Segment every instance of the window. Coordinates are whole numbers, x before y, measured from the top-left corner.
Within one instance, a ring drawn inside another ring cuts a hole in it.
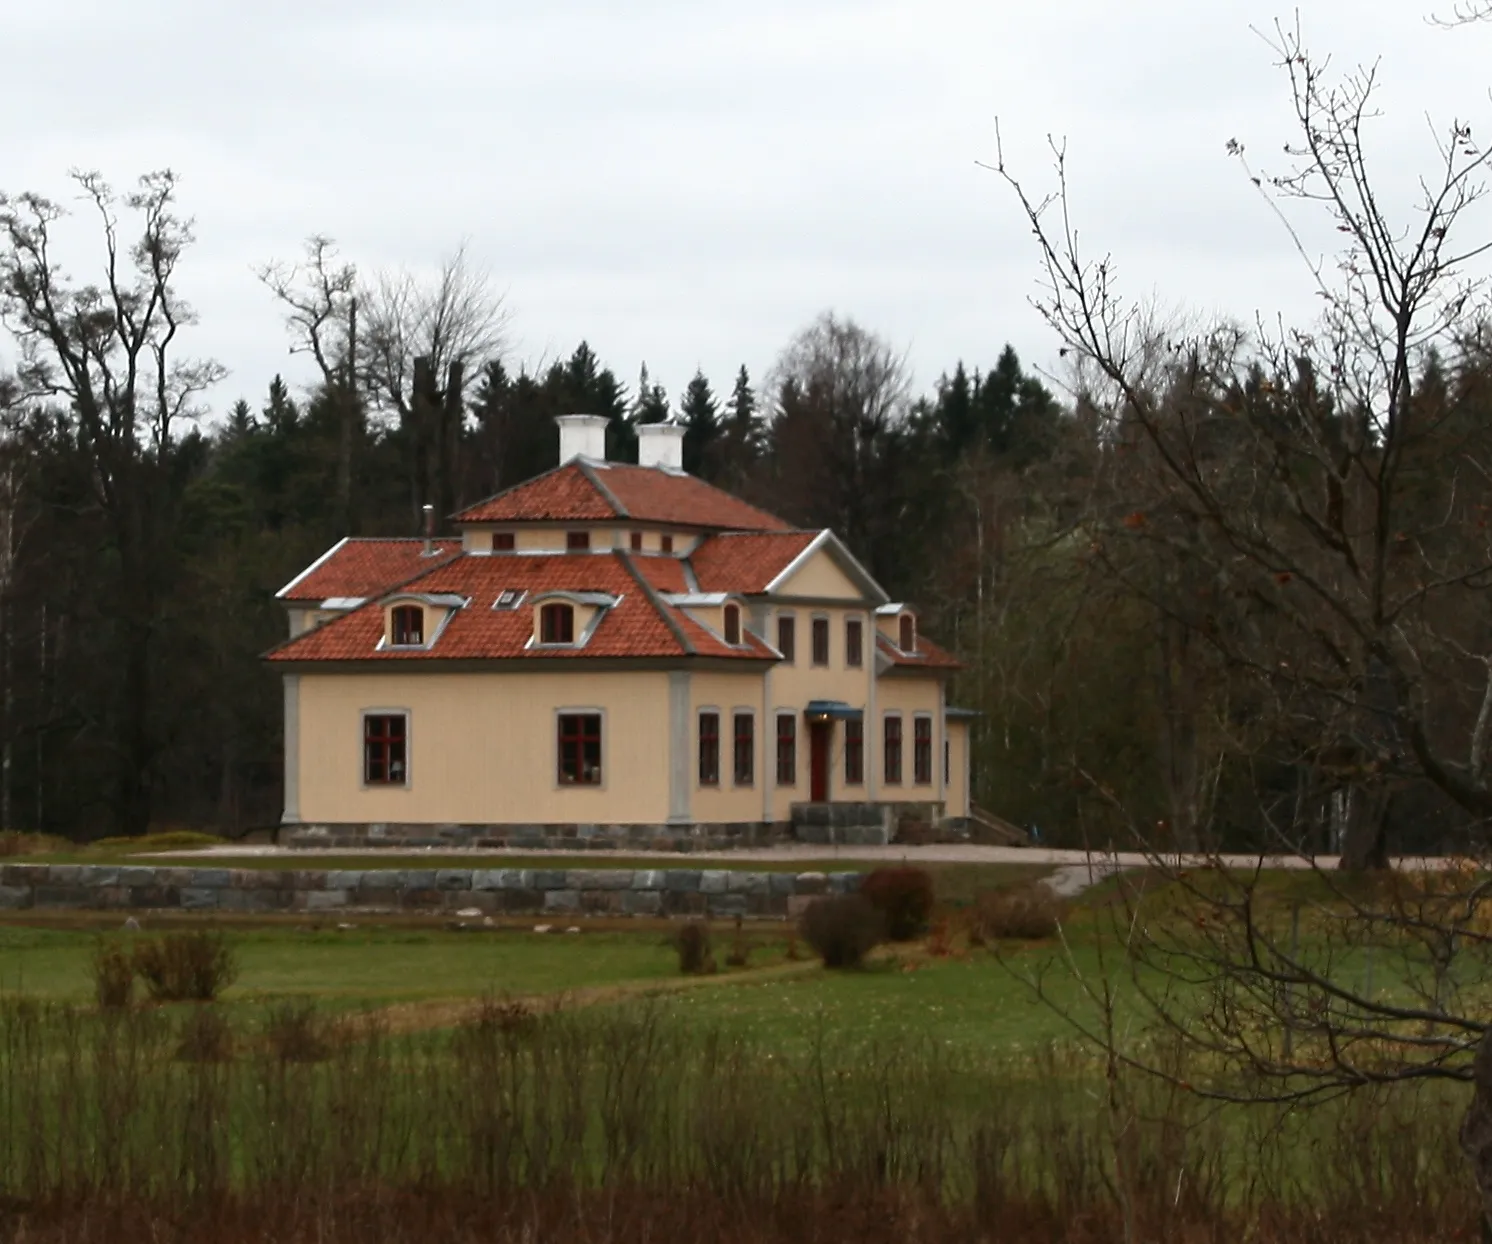
[[[498,593],[493,606],[494,610],[503,611],[511,611],[516,609],[526,594],[525,589],[504,589]]]
[[[864,780],[863,722],[859,719],[846,719],[845,724],[845,749],[844,768],[846,785],[862,785]]]
[[[561,714],[558,718],[558,781],[560,785],[580,785],[595,786],[601,784],[602,764],[601,741],[602,718],[599,713]]]
[[[777,628],[778,640],[777,646],[787,664],[795,661],[795,618],[791,615],[779,615]]]
[[[718,786],[720,781],[720,719],[717,711],[701,711],[698,720],[699,774],[698,779],[700,786]]]
[[[863,661],[863,622],[857,618],[850,618],[846,620],[845,637],[845,644],[846,648],[845,661],[847,667],[854,668],[862,667]]]
[[[734,770],[734,783],[739,786],[748,786],[754,783],[754,716],[748,712],[739,712],[734,715],[734,746],[733,750]]]
[[[588,531],[568,531],[566,535],[566,549],[573,551],[583,551],[590,549],[590,535]]]
[[[574,607],[567,603],[549,603],[540,608],[540,641],[544,644],[572,644],[574,640]]]
[[[884,720],[884,780],[886,784],[900,784],[902,780],[902,724],[899,716],[887,715]]]
[[[816,666],[827,666],[829,662],[830,639],[829,632],[829,619],[821,617],[815,617],[812,621],[811,635],[812,645],[812,663]]]
[[[494,551],[513,551],[515,547],[515,534],[511,532],[494,532],[492,538],[492,547]]]
[[[737,645],[741,644],[741,634],[740,611],[738,606],[728,603],[724,608],[724,636],[726,644]]]
[[[914,782],[921,785],[931,784],[933,778],[932,733],[932,721],[930,717],[919,716],[914,719]]]
[[[901,651],[909,653],[916,650],[916,635],[915,618],[910,614],[901,614],[899,621],[900,632],[899,637],[899,644]]]
[[[640,531],[632,531],[630,535],[630,547],[632,551],[642,551],[644,546],[643,541],[643,533]]]
[[[945,736],[944,753],[944,781],[945,785],[951,784],[951,743]]]
[[[369,714],[364,716],[364,782],[368,785],[407,785],[407,716],[400,714]]]
[[[673,553],[673,536],[670,534],[665,534],[660,537],[660,548],[662,553]]]
[[[391,642],[393,646],[423,646],[423,633],[424,611],[420,606],[412,605],[395,607],[391,612]]]
[[[796,759],[797,755],[796,716],[792,714],[778,714],[777,719],[777,735],[776,780],[778,785],[789,787],[796,784]]]

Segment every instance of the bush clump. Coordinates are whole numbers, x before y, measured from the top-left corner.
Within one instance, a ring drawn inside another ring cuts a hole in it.
[[[882,913],[861,893],[817,899],[806,908],[800,920],[800,928],[804,939],[818,955],[826,968],[839,969],[859,967],[869,952],[885,938],[885,922]]]
[[[711,936],[707,924],[701,921],[689,921],[680,928],[674,938],[674,944],[678,954],[680,972],[686,974],[699,974],[713,971],[715,967]]]
[[[1039,940],[1056,936],[1065,912],[1065,903],[1043,882],[1030,882],[1006,889],[981,893],[976,900],[974,928],[983,939]]]
[[[885,934],[891,941],[910,941],[926,931],[935,903],[934,885],[931,877],[925,870],[910,866],[878,868],[863,879],[859,892],[881,913],[885,923]]]
[[[135,950],[132,966],[154,1001],[212,1001],[238,977],[237,958],[222,933],[203,930],[170,934],[156,941],[142,942]]]
[[[176,1057],[179,1061],[198,1063],[215,1063],[232,1061],[234,1041],[229,1022],[212,1007],[191,1010],[183,1020],[178,1036]]]
[[[91,965],[97,1003],[101,1010],[116,1010],[128,1008],[132,999],[135,974],[134,962],[130,953],[119,942],[100,940],[96,947]]]

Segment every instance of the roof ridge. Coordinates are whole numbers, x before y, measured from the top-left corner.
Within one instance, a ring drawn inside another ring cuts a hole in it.
[[[624,567],[641,589],[645,597],[653,607],[680,645],[685,655],[697,655],[697,651],[682,629],[671,615],[670,607],[666,605],[634,564],[628,551],[616,549],[613,554]]]
[[[591,465],[583,459],[577,458],[573,460],[581,474],[592,484],[613,509],[617,516],[625,518],[631,517],[628,510],[605,484]]]

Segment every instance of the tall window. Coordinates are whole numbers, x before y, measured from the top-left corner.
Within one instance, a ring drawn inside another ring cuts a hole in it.
[[[672,553],[674,546],[674,537],[670,534],[664,534],[660,536],[660,551],[664,553]]]
[[[748,712],[739,712],[734,715],[734,746],[733,750],[734,770],[734,783],[739,786],[748,786],[754,783],[754,716]]]
[[[568,531],[566,535],[566,549],[574,551],[581,551],[590,549],[590,535],[588,531]]]
[[[844,759],[845,781],[847,785],[862,785],[864,780],[864,757],[863,722],[859,719],[846,719],[845,724],[845,755]]]
[[[407,781],[407,716],[401,714],[372,714],[364,716],[364,782],[369,785],[405,785]]]
[[[391,643],[395,646],[420,646],[424,643],[423,636],[424,609],[413,604],[395,607],[391,612]]]
[[[545,644],[570,644],[574,642],[574,607],[567,603],[550,603],[542,606],[540,613],[540,641]]]
[[[732,604],[727,604],[724,608],[724,634],[725,642],[732,645],[740,645],[741,639],[740,608]]]
[[[931,717],[919,716],[914,719],[914,782],[923,785],[931,784],[933,779],[933,757],[932,753],[933,735]]]
[[[630,535],[630,547],[632,551],[642,551],[644,546],[643,543],[643,533],[640,531],[632,531]]]
[[[717,711],[704,711],[699,714],[698,723],[698,781],[701,786],[718,786],[720,781],[720,718]]]
[[[845,636],[846,653],[845,658],[846,666],[852,668],[862,667],[863,661],[863,624],[860,618],[851,618],[846,619]]]
[[[492,538],[492,547],[494,551],[513,551],[515,547],[515,534],[511,532],[494,532]]]
[[[951,784],[951,744],[945,735],[944,756],[944,781],[945,785]]]
[[[900,616],[899,623],[900,628],[899,643],[900,649],[904,652],[913,652],[916,648],[916,628],[914,615],[904,613]]]
[[[600,785],[602,778],[602,717],[596,713],[560,714],[558,720],[558,781],[560,785]]]
[[[778,641],[777,645],[785,661],[790,664],[795,661],[795,618],[790,615],[779,615],[777,629]]]
[[[902,762],[903,750],[901,717],[888,715],[884,718],[884,780],[886,784],[900,784],[902,780]]]
[[[779,786],[792,786],[796,784],[796,765],[797,751],[796,716],[792,714],[778,714],[776,724],[776,740],[777,744],[776,763],[776,781]]]
[[[830,626],[829,619],[821,617],[812,618],[811,630],[812,652],[812,663],[816,666],[828,666],[830,657]]]

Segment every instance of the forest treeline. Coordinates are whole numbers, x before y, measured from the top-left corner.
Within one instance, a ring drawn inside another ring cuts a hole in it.
[[[124,194],[89,176],[80,187],[104,223],[92,254],[59,258],[50,242],[62,209],[39,196],[0,198],[0,304],[9,338],[0,357],[0,826],[84,836],[182,824],[233,831],[275,823],[279,811],[281,691],[259,656],[286,633],[273,592],[342,535],[418,535],[425,504],[442,516],[557,463],[556,414],[584,412],[610,416],[609,455],[635,461],[637,424],[672,418],[684,423],[687,468],[801,525],[833,527],[894,596],[919,603],[926,628],[967,662],[952,698],[977,711],[976,798],[1052,842],[1109,839],[1141,824],[1177,842],[1255,842],[1277,803],[1302,800],[1306,764],[1322,843],[1351,811],[1341,802],[1364,752],[1360,729],[1321,747],[1324,734],[1234,697],[1223,644],[1210,646],[1196,612],[1211,608],[1220,628],[1260,625],[1232,605],[1177,505],[1154,490],[1153,447],[1131,432],[1121,405],[1061,399],[1006,346],[950,366],[932,386],[918,391],[896,346],[854,320],[827,312],[791,336],[765,373],[675,378],[672,392],[645,368],[632,384],[582,340],[567,357],[524,368],[505,349],[506,308],[459,252],[432,277],[359,273],[325,238],[312,239],[300,261],[264,267],[265,299],[283,311],[291,345],[315,361],[315,383],[295,388],[276,375],[227,409],[210,409],[204,394],[227,389],[215,364],[190,357],[191,226],[177,211],[174,178],[154,173]],[[1415,386],[1425,433],[1410,491],[1423,522],[1483,522],[1474,491],[1438,467],[1434,445],[1483,434],[1488,360],[1470,346],[1429,362]],[[1207,454],[1235,466],[1258,452],[1237,413],[1286,400],[1319,402],[1326,430],[1339,418],[1305,364],[1289,375],[1241,352],[1228,371],[1202,374],[1180,354],[1163,382],[1178,413],[1209,409]],[[1389,819],[1425,841],[1444,841],[1470,822],[1424,783],[1405,782]]]

